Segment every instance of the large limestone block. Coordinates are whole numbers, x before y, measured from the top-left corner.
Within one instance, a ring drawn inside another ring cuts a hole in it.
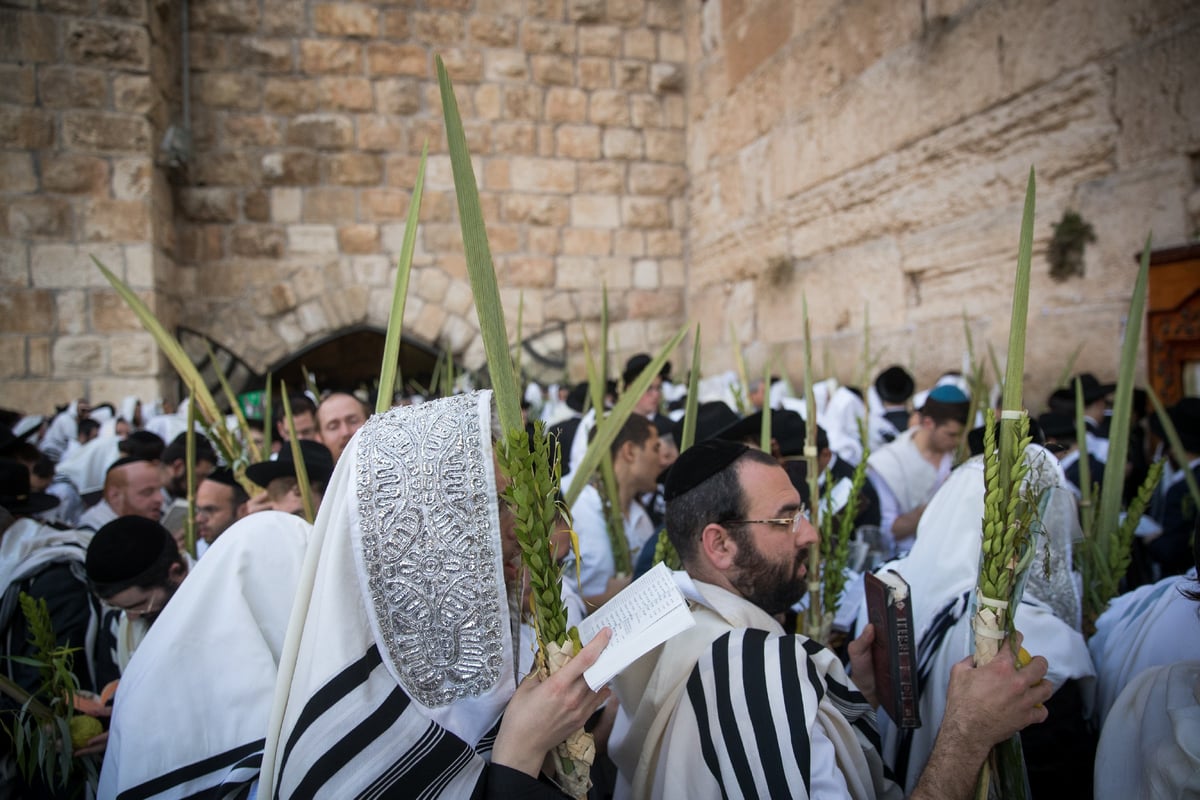
[[[3,407],[17,409],[31,413],[53,414],[56,405],[64,405],[88,394],[87,385],[83,379],[76,378],[64,379],[32,378],[34,379],[11,379],[0,383],[0,403]],[[118,398],[124,395],[113,395]]]
[[[59,337],[54,341],[52,358],[54,374],[61,377],[104,375],[108,367],[108,338],[92,335],[69,335]]]
[[[1130,165],[1192,149],[1200,138],[1200,64],[1195,56],[1200,44],[1200,20],[1195,24],[1163,38],[1142,42],[1136,47],[1123,52],[1115,64],[1114,116],[1120,121],[1120,157],[1122,165]]]
[[[143,377],[156,375],[159,369],[158,349],[153,337],[146,333],[137,333],[112,336],[108,337],[109,367],[112,375],[124,377]]]

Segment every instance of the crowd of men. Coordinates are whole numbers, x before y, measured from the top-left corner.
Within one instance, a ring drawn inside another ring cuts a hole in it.
[[[784,379],[740,384],[728,374],[701,381],[694,442],[682,453],[684,388],[657,374],[610,445],[613,486],[578,471],[603,409],[588,408],[589,387],[529,387],[523,407],[544,424],[562,456],[563,487],[583,484],[569,514],[579,547],[560,546],[564,600],[573,623],[600,607],[653,565],[663,530],[683,567],[673,574],[697,625],[644,656],[598,693],[581,676],[607,643],[606,632],[546,681],[525,680],[530,642],[511,510],[497,498],[506,481],[493,462],[494,411],[489,392],[470,392],[371,414],[363,400],[349,393],[291,397],[292,425],[273,419],[272,452],[236,473],[201,435],[187,464],[186,409],[151,417],[135,399],[95,409],[83,398],[49,418],[11,414],[0,427],[0,611],[4,656],[37,657],[17,597],[45,598],[59,643],[77,649],[72,667],[81,690],[116,698],[99,712],[109,729],[75,751],[102,760],[100,797],[243,796],[268,775],[279,796],[561,796],[542,768],[549,750],[586,722],[596,735],[593,797],[967,797],[990,747],[1021,732],[1031,788],[1042,795],[1095,796],[1136,796],[1150,780],[1197,790],[1196,752],[1169,729],[1180,714],[1200,715],[1193,689],[1200,671],[1195,536],[1197,513],[1186,473],[1200,478],[1200,399],[1188,397],[1168,410],[1184,454],[1171,451],[1160,420],[1138,409],[1127,464],[1107,463],[1111,385],[1080,375],[1088,424],[1085,442],[1076,437],[1074,390],[1059,391],[1039,405],[1029,459],[1043,533],[1016,623],[1034,660],[1020,669],[1010,647],[988,666],[971,667],[969,629],[983,506],[982,443],[966,380],[951,372],[920,393],[907,369],[893,365],[862,390],[829,380],[814,385],[816,419]],[[1087,633],[1073,551],[1079,547],[1080,461],[1086,459],[1094,482],[1107,469],[1125,470],[1130,498],[1150,462],[1162,458],[1169,466],[1139,527],[1122,593]],[[894,569],[912,586],[923,727],[899,729],[878,708],[870,648],[878,632],[866,623],[861,574],[872,569]],[[808,516],[812,462],[824,511],[852,517],[856,549],[835,625],[850,644],[834,649],[793,632],[806,596],[808,555],[819,537]],[[10,751],[0,777],[15,798],[53,793],[34,776],[21,776]],[[602,393],[610,404],[651,362],[637,355]],[[304,521],[303,489],[289,438],[293,429],[318,515],[314,526]],[[41,685],[37,667],[8,658],[4,673],[29,692]],[[189,473],[194,481],[195,549],[187,551],[185,531]],[[855,465],[866,458],[868,482],[852,505],[847,499]],[[816,427],[816,458],[804,458],[808,426]],[[769,453],[760,448],[765,407],[770,407]]]

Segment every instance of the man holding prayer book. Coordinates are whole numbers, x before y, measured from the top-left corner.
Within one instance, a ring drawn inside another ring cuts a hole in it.
[[[681,455],[666,479],[666,528],[687,572],[677,574],[685,595],[692,601],[695,625],[637,661],[614,680],[622,708],[609,749],[622,774],[617,796],[654,797],[833,796],[863,798],[901,797],[901,789],[886,777],[878,751],[870,655],[873,627],[850,646],[858,685],[851,683],[834,653],[803,636],[786,633],[775,617],[805,593],[808,549],[819,539],[786,472],[768,455],[736,443],[713,440],[697,444]],[[967,797],[990,746],[1046,715],[1039,705],[1049,697],[1045,659],[1037,658],[1018,673],[1007,647],[998,659],[978,670],[965,661],[955,667],[947,697],[947,713],[933,753],[913,797]]]

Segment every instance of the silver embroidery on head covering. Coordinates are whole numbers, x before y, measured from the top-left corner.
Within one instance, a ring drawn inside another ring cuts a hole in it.
[[[406,692],[419,703],[435,708],[488,692],[500,678],[504,666],[503,629],[510,624],[501,564],[502,556],[487,397],[477,392],[390,411],[371,418],[358,436],[356,480],[360,531],[353,537],[361,575],[365,575],[367,604],[381,651]]]
[[[1074,496],[1066,487],[1066,480],[1056,458],[1041,446],[1031,444],[1026,449],[1026,460],[1030,464],[1024,488],[1039,498],[1035,529],[1040,529],[1032,542],[1034,550],[1032,563],[1028,575],[1027,591],[1034,597],[1046,603],[1057,617],[1077,631],[1081,630],[1082,597],[1073,568],[1073,542],[1082,538]]]

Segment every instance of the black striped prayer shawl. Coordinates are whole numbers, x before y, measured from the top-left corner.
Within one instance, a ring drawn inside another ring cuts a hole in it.
[[[615,733],[609,752],[631,784],[633,797],[739,798],[744,797],[809,797],[813,775],[813,730],[818,724],[835,751],[838,766],[853,798],[899,797],[899,788],[884,775],[873,709],[851,684],[835,654],[803,636],[786,634],[774,619],[743,599],[708,583],[692,582],[705,604],[694,609],[697,624],[634,664],[615,680],[622,707],[634,710]]]

